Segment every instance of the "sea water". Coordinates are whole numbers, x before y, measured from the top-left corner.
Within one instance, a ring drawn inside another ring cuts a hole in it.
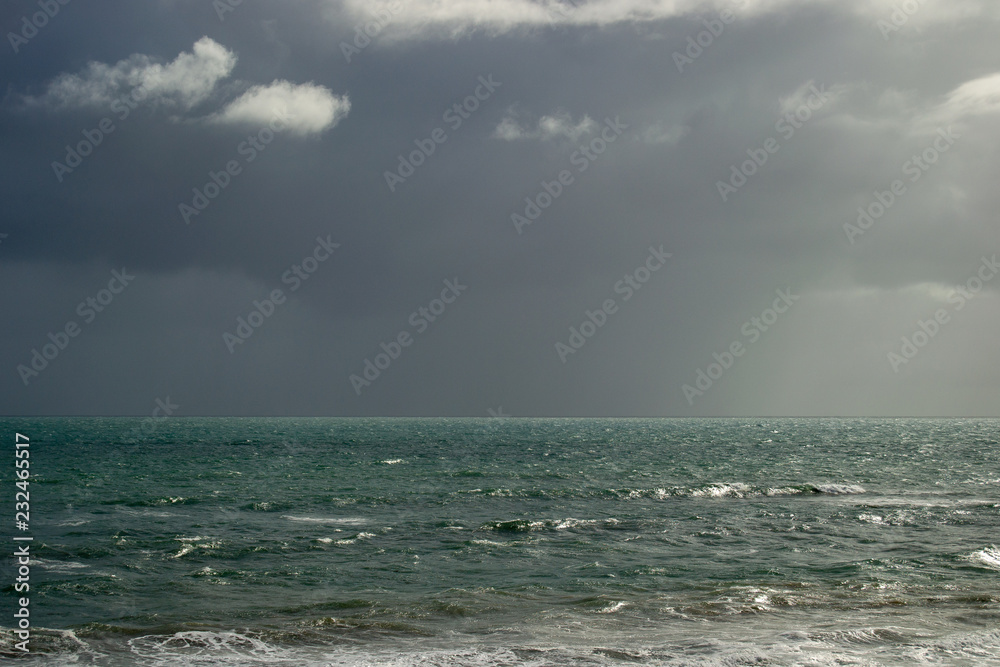
[[[815,665],[1000,665],[1000,421],[981,419],[447,419],[168,418],[153,422],[122,418],[0,419],[8,460],[2,464],[7,505],[0,656],[25,665]],[[31,438],[31,654],[14,649],[15,601],[14,432]]]

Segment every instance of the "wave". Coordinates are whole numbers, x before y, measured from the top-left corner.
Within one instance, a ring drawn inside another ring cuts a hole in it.
[[[154,511],[150,509],[133,509],[123,506],[114,507],[115,511],[129,516],[138,516],[158,518],[173,518],[181,515],[171,512]]]
[[[757,498],[802,495],[845,495],[864,494],[868,491],[860,485],[841,483],[826,483],[774,486],[770,485],[750,484],[739,482],[719,482],[687,487],[664,487],[648,489],[611,489],[609,493],[623,499],[651,498],[659,500],[688,497],[705,498]]]
[[[213,665],[279,665],[301,667],[339,666],[344,667],[463,667],[469,665],[480,667],[566,667],[578,665],[609,667],[627,663],[668,667],[703,667],[727,665],[853,665],[904,664],[916,666],[951,664],[1000,665],[1000,630],[961,631],[932,637],[920,632],[893,627],[862,627],[828,631],[791,630],[777,633],[745,628],[743,632],[681,635],[666,643],[637,641],[631,634],[601,633],[581,642],[555,642],[542,633],[531,640],[493,644],[469,638],[444,646],[439,639],[403,638],[396,632],[382,635],[384,640],[345,642],[327,634],[347,627],[330,619],[292,630],[220,630],[159,628],[160,632],[138,632],[133,628],[94,625],[76,630],[32,629],[32,651],[45,661],[31,664],[125,664],[152,667],[189,667]],[[13,636],[12,630],[0,627],[0,657],[15,657],[7,643]],[[624,606],[617,601],[596,611],[613,615]]]
[[[515,492],[508,488],[477,488],[473,489],[453,491],[451,495],[459,496],[466,495],[480,495],[488,497],[522,497],[526,494],[522,491]]]
[[[266,664],[296,664],[297,656],[293,649],[277,646],[252,635],[233,632],[185,631],[168,636],[150,635],[128,640],[128,647],[134,656],[161,665],[188,665],[213,664],[244,664],[247,659]]]
[[[614,518],[602,519],[585,519],[568,518],[564,519],[544,519],[540,520],[518,519],[499,521],[493,521],[482,524],[479,529],[497,532],[509,532],[514,533],[547,530],[563,530],[593,526],[611,527],[620,524],[619,520]]]
[[[628,603],[624,601],[617,601],[597,611],[597,613],[604,614],[611,614],[615,613],[628,605]]]
[[[1000,570],[1000,550],[995,546],[991,546],[968,555],[967,559],[978,566],[996,570]]]
[[[867,494],[867,490],[860,485],[844,483],[825,483],[776,486],[733,482],[718,482],[692,486],[657,487],[651,488],[619,488],[585,491],[574,490],[568,493],[557,490],[543,490],[530,493],[514,492],[509,489],[475,489],[457,492],[461,494],[474,494],[493,497],[520,497],[524,495],[551,498],[601,497],[624,501],[649,499],[664,501],[674,499],[695,498],[718,499],[759,499],[790,496],[833,496]],[[500,529],[513,530],[526,530],[545,526],[528,526],[515,523],[508,526],[501,526]],[[511,522],[493,522],[506,524]]]
[[[158,507],[168,505],[183,505],[198,504],[201,502],[198,498],[194,498],[178,496],[165,496],[161,497],[123,500],[122,499],[105,501],[100,504],[109,505],[123,505],[129,507]]]
[[[57,526],[62,527],[75,527],[86,524],[92,521],[88,519],[67,519],[56,524]]]
[[[887,644],[903,644],[915,641],[913,637],[896,628],[869,628],[839,631],[834,631],[811,633],[806,636],[811,640],[830,644],[859,644],[864,645]]]
[[[103,658],[105,654],[91,647],[89,643],[81,638],[71,629],[56,629],[33,626],[30,631],[31,637],[29,647],[33,654],[55,654],[61,657],[71,655],[82,658]],[[25,658],[24,653],[14,648],[16,642],[22,641],[15,634],[13,629],[5,627],[0,627],[0,658]],[[80,660],[73,659],[74,664]],[[60,664],[59,661],[52,664]]]
[[[198,536],[194,537],[185,537],[175,538],[175,540],[181,542],[181,549],[176,553],[170,556],[171,559],[177,559],[182,557],[199,549],[208,550],[212,550],[217,549],[222,546],[221,542],[216,540],[205,542],[205,540],[213,540],[209,537]]]
[[[835,495],[856,494],[862,494],[867,493],[865,489],[859,485],[845,484],[818,484],[813,487],[815,492],[819,493]]]
[[[351,525],[361,525],[366,523],[366,519],[359,517],[318,517],[304,516],[282,515],[282,518],[290,521],[297,522],[324,524]]]
[[[91,568],[91,566],[86,564],[70,561],[58,561],[39,558],[31,558],[30,563],[32,567],[39,567],[53,573],[66,574],[81,574],[77,571]]]
[[[348,545],[353,544],[360,540],[364,540],[376,537],[376,533],[361,532],[352,538],[339,539],[335,541],[336,544],[341,545]]]

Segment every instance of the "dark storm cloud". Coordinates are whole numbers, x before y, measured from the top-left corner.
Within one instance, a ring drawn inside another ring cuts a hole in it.
[[[148,413],[167,394],[188,414],[486,414],[500,404],[510,414],[994,414],[995,354],[985,334],[996,326],[996,280],[955,313],[954,294],[996,250],[995,127],[1000,56],[993,44],[997,18],[988,2],[923,7],[890,32],[892,3],[738,3],[729,23],[717,22],[725,3],[567,2],[540,13],[532,3],[509,0],[480,13],[410,2],[375,19],[347,3],[243,3],[220,17],[211,3],[68,4],[20,50],[4,57],[3,147],[4,219],[0,261],[7,317],[0,363],[6,413]],[[124,120],[103,105],[53,98],[53,82],[92,82],[94,72],[134,72],[158,73],[159,97],[139,103]],[[954,317],[916,356],[894,370],[887,356],[941,307]],[[116,128],[61,182],[51,166],[107,116]],[[18,370],[72,319],[82,330],[26,387]],[[564,364],[555,349],[610,297],[619,308]],[[279,287],[287,298],[231,353],[222,338]],[[124,267],[138,277],[89,324],[76,311]],[[248,162],[248,141],[268,125],[274,100],[295,107],[299,126],[279,132]],[[616,287],[660,245],[673,256],[627,302]],[[404,331],[413,339],[359,395],[349,381]],[[736,340],[747,348],[691,405],[683,392]],[[410,320],[456,278],[469,288],[423,331]],[[801,297],[752,343],[741,327],[771,307],[778,289]],[[861,235],[844,230],[899,178],[906,188]],[[220,49],[174,80],[161,74],[206,38]],[[573,178],[529,226],[511,221],[552,189],[565,169]],[[292,291],[293,280],[320,238],[340,246]],[[385,175],[419,149],[435,150],[390,190]],[[213,176],[227,185],[195,216],[182,214]],[[929,163],[916,163],[948,127],[954,140]],[[1,24],[12,31],[33,5],[23,2]],[[591,159],[583,150],[603,134],[616,137]],[[356,38],[374,20],[381,21],[370,45]],[[678,71],[678,53],[698,54]],[[232,160],[240,172],[221,177]]]

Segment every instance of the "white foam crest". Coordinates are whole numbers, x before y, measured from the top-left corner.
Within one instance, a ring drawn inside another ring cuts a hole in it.
[[[90,569],[89,565],[82,563],[57,561],[38,558],[30,558],[30,565],[40,567],[50,572],[61,573],[74,573],[75,570]]]
[[[562,520],[558,520],[551,526],[557,530],[562,530],[601,523],[599,519],[578,519],[570,517]]]
[[[893,627],[883,628],[860,628],[847,630],[811,633],[805,636],[809,639],[829,645],[839,646],[845,644],[862,644],[905,643],[909,641],[907,634],[903,632],[901,628]]]
[[[73,527],[83,525],[91,522],[89,519],[67,519],[55,525],[62,527]]]
[[[753,493],[752,489],[746,484],[738,482],[734,483],[718,483],[692,490],[691,495],[697,497],[710,497],[714,498],[729,497],[743,498]]]
[[[16,636],[14,628],[0,627],[0,664],[8,664],[3,660],[14,655],[24,659],[12,664],[36,665],[56,664],[60,666],[70,664],[104,665],[109,663],[103,661],[108,655],[77,636],[73,629],[51,628],[33,625],[30,630],[30,654],[26,655],[19,650],[11,650],[15,643],[22,641],[22,637]],[[49,660],[49,656],[55,656],[55,660]],[[33,661],[31,654],[35,654]]]
[[[890,525],[882,516],[869,513],[863,513],[858,515],[858,520],[869,524],[886,526]]]
[[[527,667],[547,667],[555,664],[548,654],[559,652],[542,649],[533,650],[537,655],[528,656],[520,655],[512,649],[501,648],[495,649],[478,649],[473,648],[452,650],[441,649],[416,652],[400,653],[340,652],[336,655],[326,656],[328,667],[505,667],[517,665]]]
[[[144,509],[138,509],[119,506],[115,506],[115,510],[124,514],[135,516],[145,516],[159,518],[171,518],[186,515],[181,515],[174,512],[166,512],[142,508]]]
[[[784,593],[778,590],[767,588],[767,589],[750,586],[740,586],[732,589],[726,594],[720,596],[719,601],[723,607],[733,613],[760,612],[770,611],[780,604],[788,605],[793,604],[783,597]],[[781,603],[774,601],[776,596],[782,599]]]
[[[719,651],[717,655],[707,656],[695,655],[680,657],[665,655],[658,651],[630,645],[626,647],[521,646],[517,648],[489,647],[454,649],[434,649],[417,652],[381,652],[375,653],[348,649],[325,657],[327,667],[576,667],[582,665],[597,667],[627,664],[645,664],[682,667],[734,667],[738,665],[767,664],[767,654],[755,648],[712,646]],[[867,663],[830,662],[831,665],[862,664],[868,667]],[[704,652],[705,642],[699,642],[697,653]],[[803,663],[811,666],[821,663]]]
[[[282,515],[282,518],[290,521],[323,524],[356,525],[361,525],[366,523],[366,519],[359,517],[318,517],[304,516]]]
[[[913,649],[910,653],[914,660],[920,663],[938,665],[944,664],[961,665],[993,666],[1000,665],[1000,630],[988,630],[950,637],[935,641],[928,646],[923,646]]]
[[[868,492],[864,488],[859,485],[828,483],[814,485],[817,491],[827,494],[839,495],[854,494],[863,494]]]
[[[1000,570],[1000,550],[995,546],[990,547],[974,552],[968,556],[969,560],[978,565],[984,566],[990,569]]]
[[[360,540],[369,539],[377,536],[375,533],[363,532],[359,532],[354,538],[338,539],[335,543],[339,545],[348,545],[353,544]]]
[[[575,666],[608,667],[626,664],[646,664],[667,667],[731,667],[754,664],[795,665],[799,667],[880,667],[884,665],[969,665],[997,667],[1000,630],[960,633],[934,639],[893,627],[862,627],[829,632],[787,631],[776,634],[755,632],[736,638],[705,637],[674,642],[667,649],[634,641],[567,645],[537,637],[539,641],[517,646],[475,645],[448,647],[419,643],[390,646],[384,645],[288,646],[269,643],[252,634],[233,631],[189,631],[166,635],[149,635],[128,640],[126,644],[133,664],[145,667],[208,667],[214,665],[324,667],[564,667]],[[83,662],[79,653],[61,653],[59,664]],[[602,609],[601,613],[614,613],[623,607],[617,602]]]
[[[452,495],[475,494],[483,494],[489,497],[514,497],[515,493],[510,488],[500,488],[484,490],[483,488],[475,488],[473,489],[452,491]]]
[[[693,488],[675,487],[669,489],[659,488],[647,490],[632,490],[627,494],[628,499],[648,496],[660,500],[675,496],[683,496],[713,498],[753,498],[797,495],[812,492],[835,495],[858,494],[868,493],[861,485],[848,484],[826,483],[812,485],[806,484],[799,486],[757,486],[741,482],[716,482]]]
[[[597,519],[581,519],[570,517],[563,519],[553,519],[527,520],[517,519],[505,521],[491,522],[482,527],[504,532],[531,532],[547,530],[564,530],[599,525],[611,526],[620,524],[620,520],[615,518]]]
[[[798,495],[803,493],[803,489],[792,487],[772,487],[765,490],[765,495],[770,496],[775,496]]]
[[[522,646],[515,648],[481,646],[468,648],[388,651],[353,648],[342,648],[324,656],[326,667],[567,667],[581,665],[608,667],[626,664],[646,664],[667,667],[736,667],[742,665],[794,665],[798,667],[881,667],[885,665],[970,665],[996,667],[1000,662],[996,657],[1000,642],[1000,631],[987,631],[958,635],[931,642],[914,638],[897,628],[865,628],[819,633],[788,631],[776,636],[755,636],[752,642],[746,640],[708,638],[672,645],[669,650],[632,644],[624,646]]]
[[[511,543],[493,541],[486,539],[478,538],[476,539],[470,540],[470,543],[479,545],[490,546],[504,547]]]
[[[303,665],[303,656],[297,655],[293,651],[273,646],[257,638],[234,632],[186,631],[169,636],[161,635],[150,635],[128,640],[128,647],[134,655],[145,660],[142,664],[152,667],[170,667],[227,664],[237,665],[258,664]]]
[[[911,526],[916,525],[917,521],[913,513],[907,510],[895,510],[882,515],[869,512],[859,514],[857,518],[863,522],[883,526]]]
[[[213,539],[209,537],[197,536],[195,537],[181,537],[173,539],[182,543],[181,549],[170,557],[174,559],[180,558],[198,549],[215,549],[221,546],[221,541],[215,541],[200,543],[200,541]]]
[[[195,550],[195,545],[185,544],[178,552],[170,557],[174,559],[180,558],[189,553]]]

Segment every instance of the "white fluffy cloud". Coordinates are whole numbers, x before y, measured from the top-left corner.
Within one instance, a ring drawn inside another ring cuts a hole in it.
[[[995,73],[990,75],[971,80],[957,87],[948,94],[944,103],[938,107],[932,115],[938,117],[942,122],[955,121],[970,116],[976,116],[1000,112],[1000,73]]]
[[[338,97],[325,87],[313,84],[295,84],[282,80],[277,80],[268,85],[254,86],[211,118],[213,122],[231,124],[265,125],[278,116],[286,119],[292,132],[302,135],[322,132],[336,125],[350,111],[350,102],[347,96]]]
[[[866,119],[870,125],[878,120],[886,127],[905,127],[907,132],[917,135],[933,134],[943,127],[968,124],[978,118],[1000,113],[1000,71],[961,83],[933,102],[919,99],[913,91],[884,90],[879,106],[870,112],[871,116]]]
[[[606,24],[629,20],[640,20],[652,18],[659,14],[665,16],[676,15],[681,7],[694,7],[700,0],[594,0],[585,3],[578,0],[450,0],[446,2],[438,0],[400,0],[399,9],[390,21],[392,33],[412,36],[439,33],[455,36],[478,29],[497,34],[525,27],[536,27],[560,24]],[[361,19],[371,13],[371,4],[365,0],[334,0],[334,4],[341,5],[351,14]]]
[[[900,0],[396,0],[373,3],[368,0],[326,0],[336,23],[342,23],[341,12],[345,12],[357,23],[374,20],[378,9],[391,6],[391,18],[384,22],[385,38],[415,39],[460,36],[476,31],[497,35],[521,29],[543,28],[549,26],[605,26],[624,23],[640,23],[689,16],[709,16],[727,8],[737,16],[758,14],[807,4],[828,5],[864,18],[878,34],[875,20],[889,20],[900,4]],[[922,0],[917,11],[906,18],[907,29],[976,16],[997,16],[1000,12],[1000,4],[981,0],[954,0],[933,3]]]
[[[496,128],[493,134],[494,138],[507,141],[512,141],[526,139],[538,139],[549,140],[564,137],[574,141],[585,134],[590,133],[597,127],[597,122],[585,115],[579,122],[575,122],[567,112],[561,111],[555,114],[543,116],[534,128],[524,127],[511,115],[506,116]]]
[[[437,35],[458,36],[477,29],[497,35],[519,29],[557,25],[604,26],[619,23],[652,21],[706,12],[727,7],[736,11],[757,12],[792,2],[802,3],[809,0],[447,0],[398,0],[398,9],[387,23],[387,34],[408,37],[420,37]],[[373,16],[373,5],[367,0],[328,0],[333,7],[342,8],[360,21]]]
[[[237,61],[236,55],[208,37],[203,37],[194,44],[191,52],[183,52],[167,65],[159,64],[147,55],[137,54],[112,65],[92,61],[81,74],[62,74],[49,84],[44,94],[36,98],[25,98],[29,104],[39,104],[52,108],[107,107],[116,99],[133,91],[141,91],[147,101],[172,105],[187,110],[202,102],[212,93],[219,81],[229,76]]]
[[[112,65],[92,61],[80,74],[61,74],[47,86],[44,93],[36,97],[26,96],[22,99],[28,107],[40,106],[53,110],[80,108],[108,108],[117,100],[127,96],[147,104],[161,104],[183,112],[190,111],[213,94],[221,81],[229,77],[238,60],[235,54],[210,38],[204,36],[193,45],[191,52],[183,52],[168,64],[159,64],[147,55],[137,54]],[[278,115],[288,123],[291,133],[302,135],[318,133],[336,125],[351,109],[347,96],[336,96],[328,88],[311,83],[296,84],[283,80],[275,80],[271,84],[253,86],[218,111],[193,120],[222,125],[267,125]]]

